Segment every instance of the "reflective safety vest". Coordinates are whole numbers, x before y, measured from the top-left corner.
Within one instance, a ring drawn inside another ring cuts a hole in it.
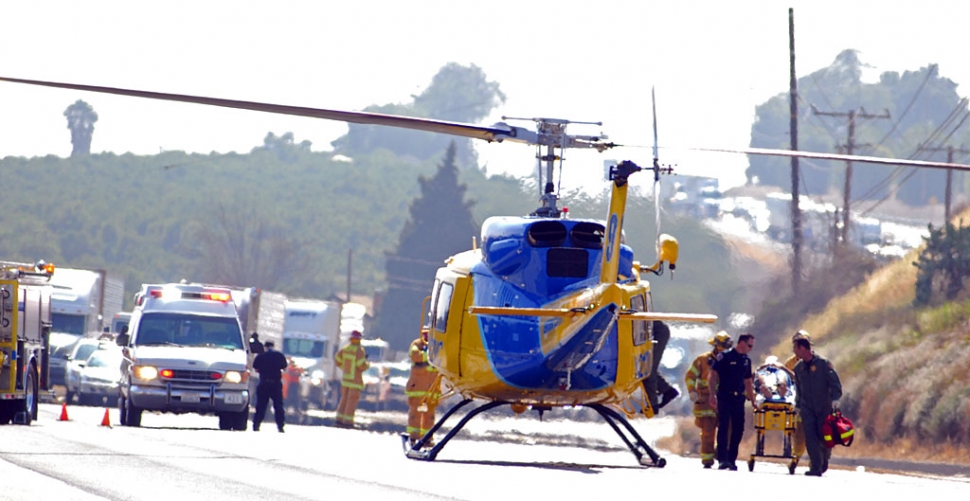
[[[351,343],[347,345],[338,352],[335,357],[335,362],[342,372],[341,386],[361,390],[366,387],[363,383],[362,374],[370,365],[366,358],[366,351],[358,344]]]

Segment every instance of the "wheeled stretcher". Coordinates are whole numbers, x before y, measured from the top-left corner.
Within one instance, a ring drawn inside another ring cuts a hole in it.
[[[787,460],[789,473],[793,475],[799,459],[793,455],[793,443],[797,417],[794,405],[796,391],[793,374],[786,368],[776,363],[768,363],[758,368],[755,374],[755,385],[758,407],[754,411],[754,426],[756,433],[756,446],[748,461],[748,470],[753,472],[756,458],[770,458]],[[782,454],[765,454],[765,438],[768,431],[782,432]]]

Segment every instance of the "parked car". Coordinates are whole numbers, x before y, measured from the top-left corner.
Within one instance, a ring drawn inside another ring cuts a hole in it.
[[[73,349],[74,345],[80,338],[80,336],[66,333],[56,332],[50,333],[50,346],[49,377],[52,385],[65,385],[67,361]]]
[[[401,362],[374,362],[362,375],[365,388],[361,396],[361,408],[374,411],[389,410],[407,411],[408,407],[405,392],[410,372],[410,362],[405,361]]]
[[[74,397],[77,396],[81,371],[85,367],[87,360],[93,352],[101,347],[102,343],[98,339],[90,338],[82,338],[73,344],[73,347],[66,359],[65,379],[66,393],[66,399],[68,403],[74,403]]]
[[[117,401],[119,386],[119,372],[122,360],[121,350],[115,346],[107,349],[97,349],[92,352],[85,365],[80,371],[77,395],[79,402],[97,405],[104,404],[107,400],[112,406]]]

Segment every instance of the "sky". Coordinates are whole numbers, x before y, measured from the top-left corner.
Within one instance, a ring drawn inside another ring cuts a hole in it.
[[[844,49],[857,49],[871,79],[886,71],[913,71],[935,62],[941,75],[961,85],[956,90],[963,97],[970,86],[970,64],[961,35],[970,21],[970,2],[950,1],[898,2],[856,1],[706,1],[680,2],[639,0],[458,2],[442,0],[217,1],[37,1],[0,3],[0,76],[170,92],[352,111],[374,104],[405,103],[425,89],[440,68],[450,62],[478,65],[508,98],[483,124],[498,122],[501,116],[560,118],[603,123],[602,127],[571,125],[570,134],[606,133],[616,143],[640,146],[609,151],[569,151],[562,187],[603,187],[603,159],[630,159],[649,166],[652,156],[651,89],[655,89],[661,163],[673,165],[677,173],[718,177],[723,187],[743,184],[746,156],[682,151],[671,147],[747,147],[756,106],[789,89],[788,7],[795,8],[796,74],[802,76],[829,65]],[[91,152],[154,154],[164,150],[247,153],[269,133],[294,132],[296,141],[311,140],[314,150],[331,150],[329,143],[347,131],[345,123],[0,83],[0,156],[69,156],[72,147],[63,111],[78,98],[90,103],[98,114]],[[476,145],[488,172],[527,176],[534,168],[534,147],[480,142]]]

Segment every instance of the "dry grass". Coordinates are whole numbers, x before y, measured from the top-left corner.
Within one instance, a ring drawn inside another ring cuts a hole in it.
[[[913,264],[919,253],[914,250],[906,258],[878,269],[864,282],[843,295],[831,300],[823,311],[809,316],[791,329],[804,328],[811,333],[819,353],[832,360],[839,372],[844,385],[843,410],[856,423],[857,437],[852,448],[836,448],[836,456],[894,459],[970,464],[967,448],[970,443],[970,299],[961,298],[957,301],[918,309],[913,307],[917,270]],[[774,354],[787,356],[791,350],[790,341],[785,336],[773,349]],[[970,212],[964,212],[960,217],[970,221]],[[753,441],[753,430],[745,441]]]

